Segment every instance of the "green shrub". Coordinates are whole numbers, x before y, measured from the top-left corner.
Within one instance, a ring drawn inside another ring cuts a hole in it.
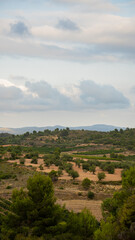
[[[74,179],[78,177],[79,177],[79,175],[77,171],[71,170],[70,172],[69,170],[69,175]]]
[[[17,162],[16,161],[13,165],[13,167],[16,167],[17,166]]]
[[[82,169],[88,171],[89,171],[90,167],[89,163],[85,162],[82,164]]]
[[[25,163],[25,159],[24,158],[20,158],[20,161],[19,159],[20,164],[24,165],[23,164]]]
[[[11,189],[13,187],[9,185],[5,188],[7,189]]]
[[[65,188],[62,186],[60,186],[59,189],[62,190]]]
[[[0,179],[12,179],[16,177],[16,175],[12,175],[14,174],[0,172]]]
[[[63,154],[61,158],[62,161],[67,161],[65,162],[69,161],[73,161],[73,157],[71,155],[67,154]]]
[[[87,196],[89,199],[93,199],[95,194],[93,193],[95,192],[89,191],[88,192]]]
[[[41,165],[39,166],[40,170],[43,170],[43,166]]]
[[[36,164],[38,163],[37,157],[33,157],[31,161],[31,163]]]
[[[53,182],[58,180],[58,172],[54,170],[52,170],[49,174],[49,176],[52,180]]]
[[[105,173],[104,172],[100,172],[99,174],[98,172],[98,177],[99,181],[100,181],[106,177]]]
[[[86,179],[84,179],[83,178],[82,185],[85,190],[88,190],[91,184],[91,182],[88,178],[84,178]]]
[[[82,192],[78,192],[78,196],[82,196]]]

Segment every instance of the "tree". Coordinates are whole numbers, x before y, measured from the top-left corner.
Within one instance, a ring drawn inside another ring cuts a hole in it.
[[[123,189],[118,192],[115,192],[112,198],[111,198],[104,200],[102,205],[103,215],[105,219],[105,221],[101,221],[100,229],[97,230],[94,235],[94,240],[117,240],[115,239],[124,240],[128,240],[126,239],[134,240],[135,238],[135,185],[135,179],[134,181],[135,173],[135,167],[131,167],[131,168],[123,173],[122,179],[122,183]],[[109,218],[106,217],[109,216]]]
[[[54,170],[52,170],[49,174],[49,176],[52,180],[53,182],[58,180],[58,172]]]
[[[34,156],[31,161],[31,163],[36,164],[38,163],[38,160],[36,156]]]
[[[115,169],[113,164],[111,163],[107,165],[105,169],[107,171],[108,171],[109,174],[114,174]]]
[[[88,190],[91,184],[91,182],[88,178],[84,178],[86,179],[84,179],[83,178],[82,185],[85,190]]]
[[[67,129],[61,129],[60,132],[60,136],[63,137],[67,137],[69,134],[69,128],[65,128]]]
[[[61,151],[59,147],[57,147],[57,149],[56,147],[54,151],[55,159],[60,159],[60,155]]]
[[[135,188],[135,167],[131,167],[131,168],[123,173],[122,178],[122,187],[126,189],[131,190]]]
[[[93,199],[95,195],[94,192],[90,191],[89,190],[87,196],[89,199]]]
[[[89,167],[91,168],[89,169],[91,173],[92,171],[94,175],[95,174],[96,168],[96,167],[97,166],[93,165]]]
[[[108,221],[101,220],[100,228],[95,231],[94,236],[94,240],[116,240],[117,238],[117,232],[118,234],[117,228],[117,224],[115,223],[113,218],[111,217],[110,217],[106,220]]]
[[[99,174],[98,172],[98,177],[99,181],[103,180],[106,176],[104,172],[100,172]]]
[[[82,169],[88,171],[89,171],[90,167],[89,163],[88,162],[84,162],[83,164],[82,162]]]
[[[76,167],[77,165],[80,169],[81,164],[81,160],[80,159],[76,159],[75,161]]]
[[[13,191],[12,198],[11,210],[5,218],[5,224],[2,230],[2,235],[8,237],[2,239],[15,239],[15,236],[19,233],[25,234],[26,237],[29,234],[40,236],[45,233],[48,233],[52,227],[57,225],[61,218],[61,210],[59,206],[55,204],[56,198],[55,200],[53,186],[51,179],[47,176],[39,174],[35,174],[34,176],[29,178],[27,184],[28,193],[22,189]]]
[[[71,175],[74,180],[76,178],[79,177],[79,175],[77,171],[71,170],[70,172],[69,170],[69,175]]]
[[[130,196],[124,204],[122,208],[120,210],[118,216],[119,222],[122,229],[129,229],[131,225],[131,224],[135,222],[135,195],[131,195],[133,196]]]
[[[69,161],[73,161],[73,157],[69,154],[63,154],[61,158],[61,160],[66,162]]]
[[[81,236],[80,240],[81,239],[85,240],[86,239],[91,239],[90,237],[92,236],[94,232],[97,228],[97,222],[94,216],[92,216],[91,212],[89,210],[85,209],[79,214],[77,216],[76,214],[72,212],[69,219],[69,225],[68,227],[72,233],[76,235]]]

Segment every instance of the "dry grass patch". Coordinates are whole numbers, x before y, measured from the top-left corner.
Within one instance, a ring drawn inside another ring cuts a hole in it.
[[[75,200],[62,200],[58,199],[57,202],[59,204],[62,206],[65,205],[65,206],[69,211],[80,212],[85,208],[86,208],[91,211],[94,216],[95,216],[98,221],[100,221],[102,218],[101,205],[102,201],[98,200],[77,200],[79,199]]]

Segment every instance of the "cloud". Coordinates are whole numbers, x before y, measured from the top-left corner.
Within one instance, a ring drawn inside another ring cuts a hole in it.
[[[19,110],[20,106],[20,102],[22,99],[24,97],[22,92],[21,89],[18,88],[13,86],[5,86],[1,84],[0,85],[0,111],[2,112],[13,111],[15,112]]]
[[[125,108],[129,106],[129,101],[120,91],[116,90],[113,86],[109,85],[99,85],[92,81],[82,81],[79,86],[81,91],[80,98],[81,99],[84,106],[87,107],[102,109],[110,109],[121,108]]]
[[[6,111],[24,112],[31,111],[53,111],[57,110],[66,111],[82,111],[86,110],[88,111],[93,110],[97,111],[103,109],[117,109],[126,108],[130,106],[129,100],[120,92],[112,86],[108,85],[99,85],[92,81],[83,81],[79,83],[81,84],[75,85],[73,84],[69,89],[65,88],[61,89],[57,89],[56,87],[53,87],[48,83],[44,81],[36,82],[30,82],[28,80],[23,88],[12,86],[8,87],[0,84],[0,111]]]
[[[60,21],[59,19],[58,25],[57,23],[56,27],[61,29],[66,30],[74,31],[79,30],[79,28],[76,23],[75,23],[69,19],[61,19]]]
[[[29,24],[32,26],[30,31],[25,23],[21,22],[12,23],[12,27],[8,30],[11,21],[4,20],[0,21],[0,54],[3,55],[17,56],[36,57],[48,59],[53,59],[77,61],[81,62],[98,61],[135,61],[135,27],[134,29],[135,21],[135,17],[127,17],[109,14],[85,13],[66,13],[64,18],[64,12],[55,12],[52,20],[52,12],[48,12],[47,16],[40,21],[35,20]],[[41,17],[39,12],[37,14],[36,19]],[[6,32],[13,33],[9,35],[4,33],[4,28]],[[13,36],[18,36],[20,37],[19,41]],[[58,22],[58,13],[60,19]],[[27,36],[27,39],[23,37],[21,36]],[[58,24],[56,25],[57,20]]]
[[[27,26],[24,22],[18,21],[18,22],[10,24],[10,34],[21,36],[26,36],[30,34],[29,30]]]
[[[134,86],[130,89],[130,93],[135,94],[135,86]]]
[[[29,92],[35,95],[35,102],[36,102],[40,105],[44,105],[44,109],[53,109],[53,110],[57,109],[61,110],[65,108],[68,109],[71,103],[70,99],[69,99],[58,91],[57,89],[52,87],[51,85],[44,81],[40,81],[40,82],[33,83],[29,82],[26,82],[26,86]]]
[[[8,87],[6,87],[2,85],[0,85],[0,100],[11,100],[11,101],[13,100],[17,100],[21,98],[22,98],[22,93],[20,89],[16,87],[12,86]]]
[[[107,0],[52,0],[52,2],[54,2],[62,4],[67,4],[69,5],[74,9],[80,10],[79,9],[82,11],[103,11],[101,12],[110,11],[117,11],[118,9],[111,1]]]

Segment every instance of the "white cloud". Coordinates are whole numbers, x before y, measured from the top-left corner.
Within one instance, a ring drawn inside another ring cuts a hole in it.
[[[82,61],[116,61],[135,60],[135,40],[134,42],[135,34],[135,18],[118,16],[118,15],[90,13],[92,14],[74,13],[68,13],[64,18],[64,12],[59,12],[59,18],[56,11],[53,17],[53,21],[46,21],[51,18],[52,12],[49,12],[46,18],[36,24],[36,21],[27,24],[27,21],[25,21],[23,31],[21,29],[21,34],[25,35],[25,26],[31,26],[30,28],[26,27],[27,31],[26,32],[32,34],[27,34],[27,38],[20,38],[18,30],[16,35],[12,34],[8,35],[7,33],[10,32],[10,28],[11,24],[16,26],[19,22],[15,22],[14,20],[2,20],[3,29],[1,27],[0,48],[0,52],[2,55],[19,56],[35,57],[55,59]],[[64,28],[58,28],[56,23],[60,23],[60,22],[64,23]],[[65,19],[68,19],[69,23],[65,25]],[[20,30],[20,25],[16,28]],[[74,29],[77,28],[73,32],[72,26]]]
[[[35,82],[28,82],[27,80],[25,87],[25,91],[16,86],[8,86],[0,85],[0,99],[1,97],[0,110],[3,111],[44,111],[48,110],[55,111],[53,110],[77,111],[86,110],[91,111],[89,110],[104,109],[118,109],[125,108],[129,107],[129,100],[120,92],[113,87],[109,85],[99,85],[92,81],[83,81],[79,83],[81,84],[70,86],[72,90],[66,89],[58,89],[53,87],[45,81]]]

